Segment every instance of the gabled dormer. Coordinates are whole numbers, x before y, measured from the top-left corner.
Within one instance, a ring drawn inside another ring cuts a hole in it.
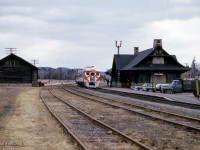
[[[162,48],[162,39],[154,39],[153,47],[154,51],[152,54],[153,56],[152,60],[152,64],[165,64],[164,59],[164,52]]]

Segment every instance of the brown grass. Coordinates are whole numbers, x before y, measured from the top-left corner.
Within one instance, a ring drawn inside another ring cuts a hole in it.
[[[23,147],[16,148],[22,150],[50,150],[77,149],[77,146],[71,142],[69,137],[67,137],[62,128],[58,125],[56,120],[52,117],[42,102],[39,98],[39,92],[40,88],[33,88],[27,87],[25,88],[20,88],[21,92],[17,97],[15,107],[6,117],[3,122],[4,127],[3,130],[0,130],[0,144],[9,143],[16,143],[21,145],[23,142]],[[5,147],[1,145],[0,149],[16,149],[12,146]]]

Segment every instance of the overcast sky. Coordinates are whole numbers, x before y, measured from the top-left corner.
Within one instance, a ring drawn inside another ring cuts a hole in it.
[[[200,0],[0,0],[0,58],[7,56],[5,48],[13,47],[17,49],[17,55],[28,61],[35,59],[39,60],[38,67],[44,66],[49,67],[58,67],[81,68],[93,65],[97,68],[103,71],[112,67],[113,55],[117,53],[117,49],[115,46],[115,41],[122,41],[122,46],[120,49],[120,54],[133,54],[133,47],[139,47],[140,51],[153,47],[153,40],[158,38],[163,40],[163,47],[169,54],[173,54],[177,56],[179,62],[185,65],[187,63],[190,65],[195,55],[196,61],[200,63]]]

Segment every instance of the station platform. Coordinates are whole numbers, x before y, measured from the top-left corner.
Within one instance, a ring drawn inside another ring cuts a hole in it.
[[[148,92],[140,90],[136,90],[129,88],[125,88],[111,87],[111,88],[107,86],[100,86],[100,88],[110,90],[125,92],[131,93],[135,93],[149,95],[164,97],[170,100],[171,101],[186,102],[186,103],[199,104],[200,106],[200,99],[195,98],[193,94],[194,93],[180,93],[168,94],[164,94],[159,91],[155,92],[150,91]]]

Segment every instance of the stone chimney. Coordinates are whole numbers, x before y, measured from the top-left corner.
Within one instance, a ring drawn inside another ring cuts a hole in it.
[[[136,55],[139,51],[139,47],[134,47],[134,55]]]
[[[158,46],[162,47],[162,39],[154,39],[153,45],[153,49],[154,48]]]

